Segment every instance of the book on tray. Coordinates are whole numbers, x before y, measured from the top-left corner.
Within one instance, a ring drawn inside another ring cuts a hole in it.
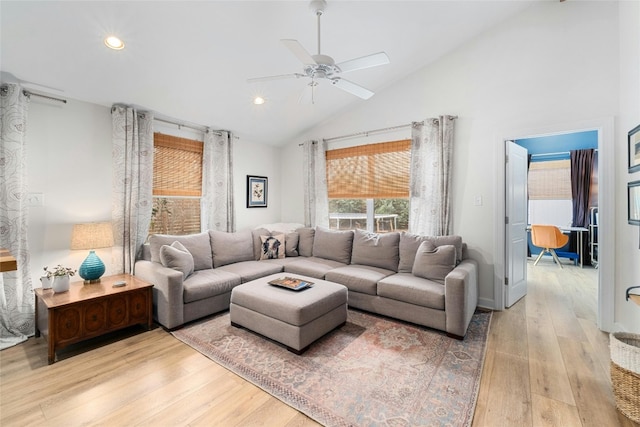
[[[312,286],[313,282],[306,281],[298,278],[290,277],[282,277],[284,278],[279,278],[268,282],[269,284],[282,287],[293,290],[301,290]]]

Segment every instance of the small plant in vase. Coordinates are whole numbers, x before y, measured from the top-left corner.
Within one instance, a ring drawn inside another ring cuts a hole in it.
[[[48,267],[44,267],[45,276],[49,279],[53,289],[54,293],[64,292],[69,290],[69,277],[75,275],[76,270],[68,267],[64,267],[60,264],[55,267],[51,269]]]

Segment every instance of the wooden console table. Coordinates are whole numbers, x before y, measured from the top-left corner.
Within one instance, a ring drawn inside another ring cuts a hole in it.
[[[48,342],[48,361],[51,365],[55,360],[55,352],[65,346],[133,325],[140,324],[146,325],[149,330],[152,326],[152,285],[128,274],[102,277],[100,283],[88,284],[77,282],[71,284],[68,292],[54,293],[52,289],[35,288],[36,310],[36,325],[35,336],[44,335]],[[112,287],[117,281],[125,281],[127,285],[120,287]]]
[[[17,270],[17,263],[16,258],[12,256],[8,250],[4,248],[0,248],[0,272],[4,272],[13,271]]]

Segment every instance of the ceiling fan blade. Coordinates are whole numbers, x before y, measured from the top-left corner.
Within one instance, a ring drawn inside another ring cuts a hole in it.
[[[340,68],[341,72],[344,73],[356,70],[362,69],[388,64],[390,61],[385,51],[345,61],[336,65]]]
[[[295,78],[305,77],[305,75],[298,73],[294,73],[292,74],[288,74],[269,76],[262,77],[252,78],[247,79],[247,82],[251,83],[254,82],[258,82],[276,80],[280,79]]]
[[[316,62],[313,58],[301,44],[297,40],[291,39],[282,39],[281,41],[301,62],[306,65],[312,64],[316,64]]]
[[[332,78],[331,81],[333,85],[343,90],[361,98],[366,100],[373,96],[374,92],[352,82],[341,78]]]

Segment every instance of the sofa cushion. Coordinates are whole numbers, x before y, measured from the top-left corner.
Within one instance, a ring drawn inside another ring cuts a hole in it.
[[[328,229],[323,227],[316,227],[313,244],[313,257],[317,257],[340,262],[346,264],[350,263],[352,248],[354,234],[352,230],[341,231]]]
[[[244,231],[232,233],[210,230],[209,233],[211,241],[211,245],[213,256],[213,265],[216,269],[221,266],[237,262],[255,260],[254,256],[253,239],[251,231]]]
[[[262,245],[261,254],[260,260],[284,258],[286,245],[285,244],[285,234],[275,234],[270,236],[266,235],[261,236],[261,241]]]
[[[442,284],[412,275],[411,273],[398,273],[385,277],[378,282],[377,291],[379,296],[412,304],[441,310],[445,310],[445,288]]]
[[[213,265],[211,245],[208,232],[188,235],[169,235],[155,234],[150,236],[149,240],[151,255],[151,261],[161,263],[160,254],[160,249],[162,245],[170,245],[175,241],[180,242],[192,254],[194,261],[194,270],[211,269]]]
[[[262,243],[261,236],[270,236],[271,232],[265,228],[257,228],[251,231],[252,235],[253,242],[254,256],[254,260],[260,260],[262,253]]]
[[[179,241],[175,241],[170,245],[162,245],[160,249],[160,257],[162,265],[165,267],[171,268],[182,272],[185,279],[194,272],[194,262],[193,257],[185,247]]]
[[[381,268],[397,272],[399,260],[399,245],[400,235],[396,232],[381,234],[373,233],[357,229],[354,235],[351,262],[353,264],[367,265]]]
[[[228,272],[240,276],[242,284],[243,283],[268,275],[283,272],[283,266],[279,264],[262,261],[252,261],[245,261],[236,263],[228,264],[217,269]]]
[[[313,245],[314,241],[315,229],[307,227],[295,229],[299,236],[298,252],[300,256],[309,257],[313,256]]]
[[[311,257],[298,258],[294,261],[284,265],[284,271],[288,273],[294,273],[321,279],[324,279],[326,273],[331,270],[336,268],[345,266],[346,264],[335,261],[322,258]]]
[[[183,297],[184,303],[188,303],[230,292],[233,287],[241,284],[241,279],[238,275],[225,271],[217,269],[203,270],[197,271],[186,279],[183,284]]]
[[[377,295],[377,283],[384,278],[396,272],[391,270],[365,265],[352,265],[342,266],[331,270],[326,273],[325,279],[346,286],[350,292],[353,291],[371,295]]]
[[[286,232],[273,231],[270,235],[285,234],[285,249],[286,257],[295,257],[299,256],[298,250],[299,238],[299,234],[296,232]]]
[[[412,271],[413,275],[427,279],[444,282],[445,278],[456,266],[456,251],[454,245],[445,245],[436,247],[431,241],[424,241],[419,247],[416,253],[415,259]]]
[[[444,245],[453,245],[456,249],[456,255],[458,264],[462,259],[462,237],[457,235],[447,236],[425,236],[413,234],[406,232],[402,232],[400,235],[399,252],[399,258],[398,272],[411,273],[412,271],[416,253],[418,248],[423,241],[431,241],[436,247]]]

